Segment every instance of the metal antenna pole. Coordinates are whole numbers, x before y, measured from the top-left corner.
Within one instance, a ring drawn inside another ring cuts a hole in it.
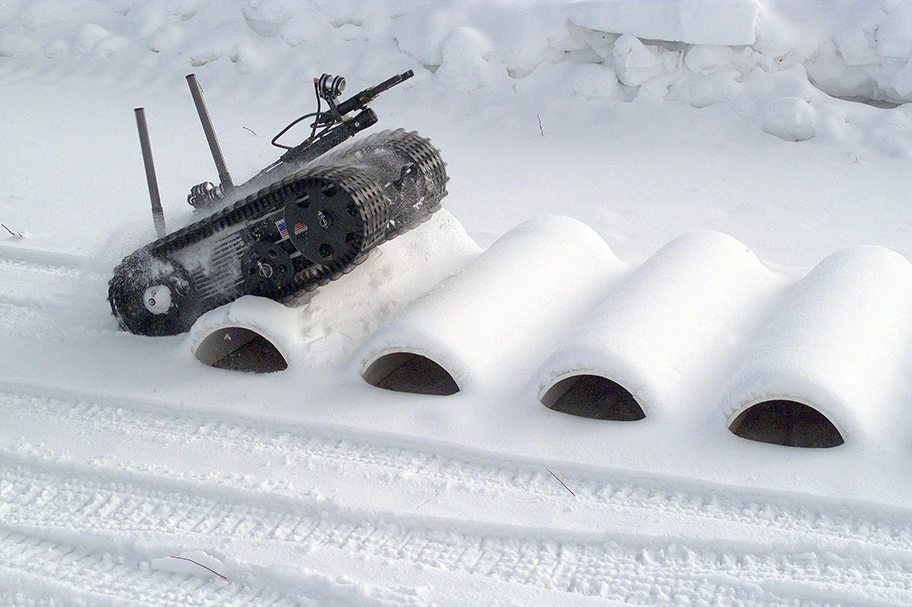
[[[151,201],[153,218],[158,238],[163,238],[166,234],[166,225],[157,182],[146,121],[143,107],[135,108],[135,113],[149,192]]]
[[[220,185],[223,192],[231,190],[234,186],[226,165],[207,109],[202,94],[203,93],[194,73],[186,76],[194,102],[216,166],[220,181]]]

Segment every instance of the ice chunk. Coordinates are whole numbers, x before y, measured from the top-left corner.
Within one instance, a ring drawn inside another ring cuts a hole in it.
[[[890,83],[899,96],[903,98],[908,98],[912,93],[912,58],[904,64],[904,66],[893,75]]]
[[[726,46],[710,45],[696,45],[688,50],[685,56],[684,62],[688,68],[694,71],[706,71],[721,67],[729,66],[732,62],[734,53],[731,48]]]
[[[906,6],[889,13],[888,18],[883,19],[875,32],[876,47],[879,55],[883,57],[903,59],[912,54],[912,15],[912,6]]]
[[[594,30],[623,34],[630,34],[645,39],[683,42],[693,44],[724,45],[748,45],[754,42],[759,3],[755,0],[586,0],[568,5],[565,10],[566,17],[576,25]]]
[[[442,61],[436,75],[450,89],[465,93],[480,89],[493,80],[497,68],[489,62],[492,52],[491,44],[479,30],[468,27],[458,27],[449,34],[443,43],[441,53]]]
[[[618,80],[627,86],[639,86],[661,74],[665,71],[665,64],[662,53],[655,47],[649,47],[643,44],[634,36],[625,34],[618,39],[614,47],[614,55]]]

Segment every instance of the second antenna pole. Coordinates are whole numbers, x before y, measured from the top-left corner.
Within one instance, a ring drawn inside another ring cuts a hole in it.
[[[223,156],[207,109],[202,94],[203,93],[194,73],[186,76],[195,105],[212,155],[214,160],[219,177],[221,189],[223,193],[230,191],[234,186]]]

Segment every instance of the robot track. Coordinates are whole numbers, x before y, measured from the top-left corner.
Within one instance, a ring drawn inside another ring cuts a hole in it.
[[[253,181],[240,187],[254,187],[257,191],[128,255],[115,270],[109,285],[108,300],[121,328],[136,334],[155,336],[174,335],[188,330],[201,314],[248,294],[278,299],[321,286],[351,270],[374,248],[423,222],[437,209],[446,193],[446,169],[438,150],[415,133],[398,130],[380,132],[295,170],[285,167],[287,174],[260,188]]]

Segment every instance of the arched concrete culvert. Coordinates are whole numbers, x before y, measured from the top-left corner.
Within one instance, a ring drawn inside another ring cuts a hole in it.
[[[630,392],[617,383],[601,376],[584,374],[568,377],[557,382],[545,392],[541,399],[542,403],[554,410],[573,415],[595,419],[619,421],[636,421],[644,418],[646,414]]]
[[[541,217],[527,222],[505,234],[478,256],[425,295],[413,301],[374,332],[358,351],[356,358],[358,368],[367,380],[376,373],[364,374],[379,358],[394,352],[415,352],[443,364],[462,393],[522,382],[564,331],[602,299],[607,286],[620,279],[627,268],[611,251],[607,243],[592,229],[569,217]],[[449,383],[448,393],[458,388]]]
[[[871,440],[884,430],[884,420],[903,419],[909,384],[899,378],[908,377],[909,345],[912,334],[912,264],[902,256],[883,247],[865,246],[846,249],[830,255],[784,293],[765,325],[740,353],[741,364],[735,367],[720,403],[720,412],[734,433],[774,444],[833,447],[849,440],[853,442]],[[808,413],[798,403],[812,407],[820,416]],[[749,412],[759,403],[769,403]]]
[[[362,375],[367,382],[377,387],[394,391],[419,394],[447,396],[459,392],[459,387],[453,377],[444,367],[427,357],[412,352],[395,352],[381,356],[367,366]]]
[[[758,320],[758,313],[778,290],[782,281],[768,269],[739,241],[717,232],[698,232],[680,237],[667,245],[605,292],[601,302],[574,331],[569,332],[539,367],[531,382],[540,400],[546,392],[553,391],[578,408],[586,401],[598,402],[592,394],[615,394],[617,390],[609,389],[606,378],[631,389],[636,397],[615,398],[631,415],[648,413],[649,417],[661,416],[680,406],[699,406],[697,401],[687,399],[681,404],[680,395],[688,393],[732,355],[742,338]],[[572,390],[560,383],[563,379],[587,373],[601,378],[587,378]]]
[[[794,447],[815,448],[828,448],[844,444],[844,439],[836,426],[824,415],[810,406],[792,400],[771,400],[758,403],[745,409],[729,425],[730,431],[740,437],[755,441]]]
[[[211,332],[199,341],[194,353],[197,359],[206,365],[222,369],[261,373],[269,373],[287,369],[288,363],[279,349],[268,339],[256,331],[241,327],[222,327]]]

